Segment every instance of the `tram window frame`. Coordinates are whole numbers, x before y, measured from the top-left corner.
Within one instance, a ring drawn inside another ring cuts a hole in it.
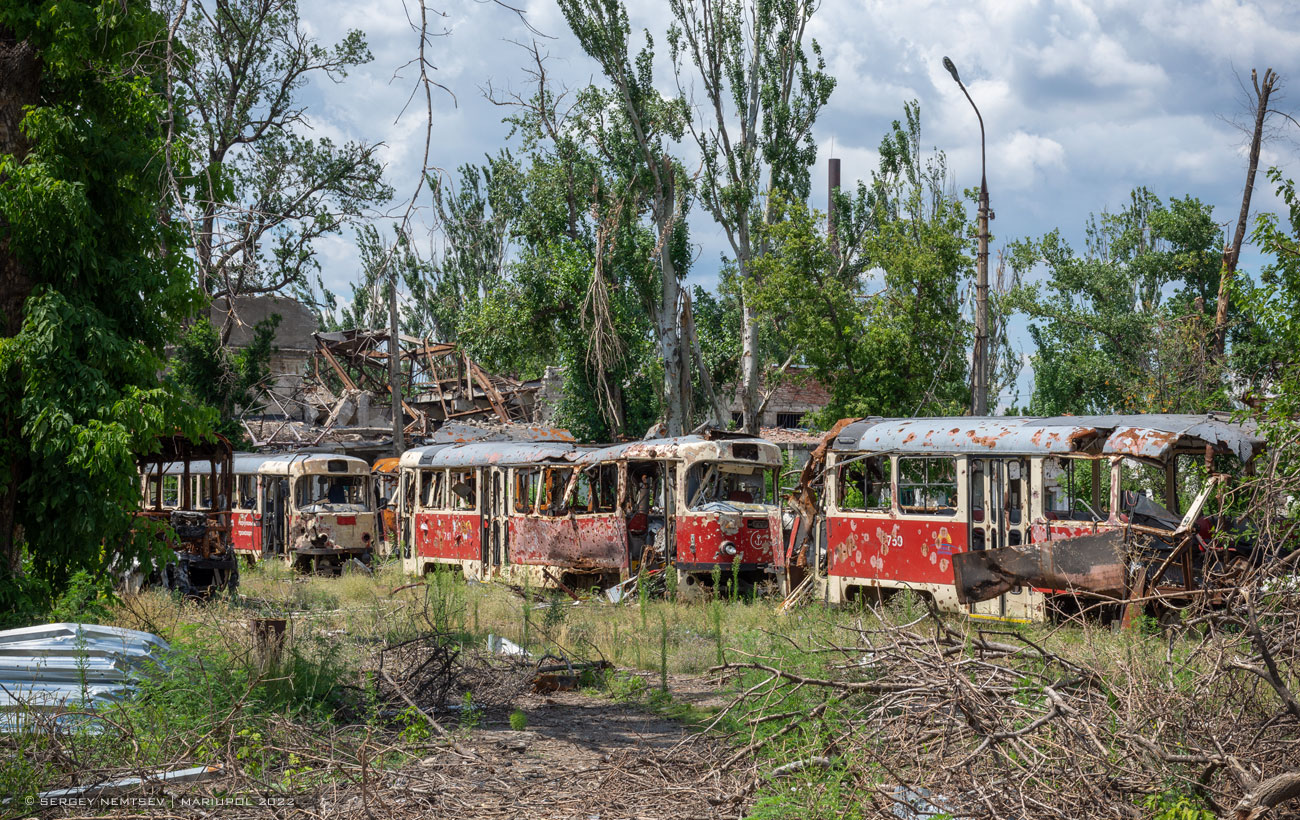
[[[892,458],[884,455],[878,455],[865,458],[853,457],[836,466],[836,509],[841,512],[858,513],[884,513],[891,512],[893,508],[892,475]],[[881,478],[877,480],[874,491],[869,495],[866,490],[867,470],[870,465],[875,465]],[[861,486],[846,481],[845,475],[858,474]],[[859,504],[853,505],[851,500],[855,498],[861,499]],[[856,491],[856,496],[849,494],[849,490]]]
[[[443,511],[447,509],[445,488],[446,484],[446,469],[424,470],[418,471],[417,505],[420,510]]]
[[[1050,520],[1075,521],[1105,521],[1109,516],[1111,508],[1109,465],[1094,459],[1087,459],[1058,457],[1043,459],[1043,513]],[[1100,490],[1097,509],[1092,508],[1092,473],[1095,464],[1099,466]],[[1056,476],[1049,476],[1049,471],[1054,466],[1062,472]],[[1067,505],[1062,507],[1057,504],[1060,498],[1066,499]]]
[[[542,467],[520,467],[513,470],[512,491],[513,498],[512,505],[513,511],[518,514],[535,514],[541,483]]]
[[[608,463],[582,469],[578,472],[575,488],[571,502],[571,507],[575,515],[586,515],[609,514],[617,511],[618,468],[616,464]]]
[[[234,509],[245,511],[252,511],[257,509],[258,491],[257,474],[236,474],[235,481],[235,490]]]
[[[479,471],[473,468],[462,470],[448,470],[446,479],[447,495],[450,501],[451,512],[466,513],[478,512],[479,507],[479,501],[481,494],[481,489],[479,485]],[[455,492],[454,488],[460,484],[464,484],[470,487],[472,494],[470,498],[466,498]]]
[[[956,456],[901,456],[896,459],[895,467],[898,492],[898,509],[900,514],[909,516],[953,518],[960,512],[960,483]],[[905,503],[909,490],[915,495],[917,488],[921,488],[926,506]],[[929,506],[936,489],[943,491],[946,503],[941,506]],[[933,464],[944,464],[949,474],[936,480],[933,471]],[[911,467],[921,463],[920,481],[909,479],[917,477],[910,474]]]

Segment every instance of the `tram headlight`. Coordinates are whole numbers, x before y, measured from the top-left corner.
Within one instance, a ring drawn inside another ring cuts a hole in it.
[[[738,552],[737,545],[733,542],[727,541],[722,543],[720,550],[722,553],[730,557],[736,556]]]

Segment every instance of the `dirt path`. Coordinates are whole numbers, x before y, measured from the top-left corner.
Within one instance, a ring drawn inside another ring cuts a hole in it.
[[[525,731],[511,731],[504,715],[487,718],[459,744],[467,757],[447,749],[392,774],[378,791],[394,815],[429,811],[433,817],[476,818],[579,818],[583,820],[618,820],[622,818],[736,818],[743,815],[745,784],[738,776],[711,774],[731,750],[682,724],[634,704],[618,703],[605,696],[560,691],[546,696],[526,695],[517,704],[529,720]],[[674,679],[674,695],[681,701],[703,703],[717,698],[715,691],[696,679]]]

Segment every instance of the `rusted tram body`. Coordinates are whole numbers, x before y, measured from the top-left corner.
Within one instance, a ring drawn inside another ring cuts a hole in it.
[[[485,580],[494,576],[521,583],[526,577],[539,586],[565,585],[571,588],[612,583],[626,576],[628,568],[626,526],[614,507],[616,484],[583,478],[574,462],[583,451],[572,443],[557,441],[485,441],[461,444],[440,444],[408,450],[401,458],[399,527],[407,570],[415,575],[453,566],[470,579]]]
[[[170,525],[170,531],[165,538],[175,557],[157,570],[153,578],[166,588],[191,596],[201,596],[220,591],[233,591],[238,583],[238,565],[232,542],[231,500],[233,483],[232,447],[224,437],[216,436],[205,442],[194,442],[182,436],[160,437],[158,452],[136,457],[141,481],[142,503],[138,518]],[[123,580],[128,591],[136,591],[150,580],[137,567],[125,573]]]
[[[784,566],[780,489],[781,451],[776,445],[758,438],[693,435],[631,442],[588,452],[579,457],[580,476],[600,485],[613,484],[618,490],[611,500],[625,529],[631,564],[669,565],[678,573],[678,594],[687,598],[702,591],[717,577],[750,587],[769,581],[780,583]]]
[[[356,558],[367,564],[377,547],[379,531],[370,465],[360,458],[324,453],[297,453],[277,455],[237,454],[234,459],[234,545],[237,552],[251,560],[277,556],[301,571],[337,572],[348,559]]]
[[[501,577],[518,582],[527,577],[536,585],[584,588],[618,582],[643,567],[656,568],[669,564],[679,575],[679,591],[687,596],[710,584],[715,574],[750,585],[777,578],[784,561],[781,547],[782,513],[778,501],[781,452],[775,445],[758,439],[689,436],[587,448],[564,441],[491,441],[435,445],[409,450],[401,457],[398,524],[406,569],[415,575],[453,566],[469,578]]]
[[[826,599],[834,603],[905,588],[923,592],[943,610],[966,612],[975,617],[1035,622],[1047,618],[1048,608],[1082,591],[1119,599],[1133,592],[1132,554],[1126,554],[1118,534],[1140,533],[1155,552],[1138,584],[1188,590],[1206,562],[1229,563],[1235,558],[1218,545],[1202,512],[1218,459],[1246,464],[1263,445],[1252,429],[1219,416],[1132,415],[1057,418],[971,417],[894,420],[871,418],[844,424],[825,442],[824,490],[811,542]]]

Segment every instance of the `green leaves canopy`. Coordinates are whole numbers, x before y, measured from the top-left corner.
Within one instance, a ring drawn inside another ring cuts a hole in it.
[[[128,554],[146,549],[145,540],[132,537],[132,512],[140,497],[133,452],[149,448],[159,433],[197,433],[206,419],[158,379],[165,366],[164,347],[198,306],[181,237],[162,216],[161,128],[164,107],[157,92],[158,53],[165,22],[143,3],[107,0],[97,3],[17,3],[0,6],[0,26],[34,46],[40,57],[39,101],[28,109],[21,126],[32,148],[25,157],[0,153],[0,254],[12,254],[30,286],[17,335],[0,340],[0,511],[0,540],[9,573],[14,572],[24,543],[36,578],[57,585],[78,568],[102,570],[110,551],[123,546]],[[12,583],[0,585],[0,608],[16,594]]]

